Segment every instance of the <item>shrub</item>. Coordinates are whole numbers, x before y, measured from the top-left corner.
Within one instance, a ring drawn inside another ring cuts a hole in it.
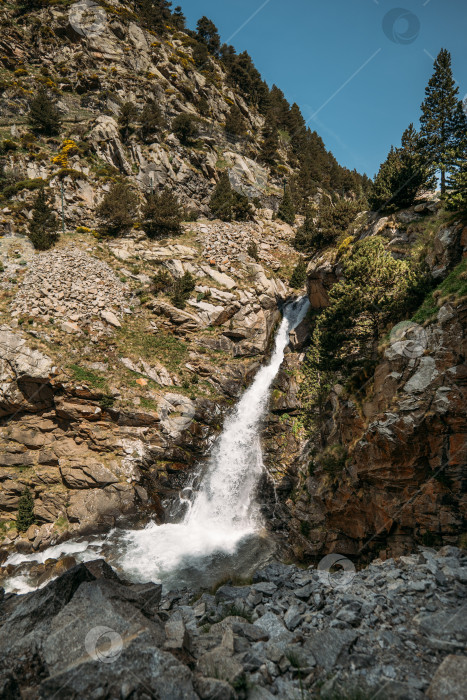
[[[133,223],[138,201],[137,196],[133,193],[125,182],[119,181],[112,184],[109,191],[104,197],[96,211],[98,217],[102,219],[103,223],[100,231],[106,235],[118,236],[131,228]]]
[[[20,497],[18,505],[18,512],[16,524],[18,532],[24,532],[35,522],[34,511],[34,501],[30,491],[26,488]]]
[[[172,283],[172,279],[169,273],[165,270],[161,270],[153,277],[153,284],[151,288],[151,292],[156,295],[162,292],[166,291],[171,288]]]
[[[34,201],[31,220],[29,224],[29,230],[28,235],[35,248],[39,250],[46,250],[51,248],[57,241],[59,237],[58,229],[59,225],[57,218],[49,202],[43,186],[39,191]]]
[[[198,136],[197,117],[191,114],[182,113],[175,118],[172,125],[173,131],[183,145],[191,146]]]
[[[247,254],[257,262],[259,258],[258,253],[258,247],[255,241],[252,241],[248,246],[247,250]]]
[[[195,280],[187,270],[182,277],[175,280],[172,287],[171,302],[178,308],[184,308],[189,297],[195,286]]]
[[[29,104],[30,110],[28,116],[29,122],[33,129],[49,136],[55,135],[60,132],[61,120],[60,112],[44,87],[41,87]]]
[[[165,189],[159,194],[154,194],[148,195],[147,200],[142,213],[142,221],[145,232],[149,238],[156,238],[177,235],[181,233],[181,222],[183,219],[183,212],[176,195]]]
[[[324,471],[334,477],[341,473],[344,468],[347,457],[347,451],[345,447],[336,443],[336,444],[326,447],[323,451],[316,459]]]

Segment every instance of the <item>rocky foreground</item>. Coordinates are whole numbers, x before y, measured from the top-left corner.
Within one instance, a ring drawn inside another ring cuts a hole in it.
[[[466,698],[463,683],[467,675],[466,640],[467,553],[454,547],[445,547],[438,551],[424,547],[419,553],[385,561],[378,560],[362,571],[336,573],[275,563],[257,572],[247,586],[227,582],[211,592],[178,591],[163,595],[161,585],[125,583],[102,559],[76,566],[41,589],[25,595],[5,594],[0,603],[0,697],[5,699],[28,698],[159,698],[165,700],[219,700],[285,698],[371,698],[451,700]]]

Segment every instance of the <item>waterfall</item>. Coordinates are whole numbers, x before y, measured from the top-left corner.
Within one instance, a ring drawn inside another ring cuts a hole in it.
[[[180,498],[188,507],[181,522],[158,525],[151,521],[144,529],[126,530],[114,529],[104,538],[65,542],[42,552],[27,555],[16,553],[10,556],[6,563],[15,564],[46,560],[69,554],[82,561],[103,557],[134,581],[162,581],[169,587],[184,585],[210,585],[227,573],[245,574],[258,566],[267,547],[261,535],[262,524],[259,507],[255,500],[256,488],[264,469],[260,437],[262,421],[267,413],[271,387],[283,361],[290,333],[304,318],[309,306],[308,298],[304,297],[285,306],[269,363],[260,369],[250,387],[245,392],[226,420],[223,430],[213,447],[205,469],[194,477],[199,484],[198,490],[191,488],[191,499]],[[8,583],[8,589],[25,591],[33,589],[26,577],[21,575]]]
[[[261,421],[266,415],[271,387],[284,359],[284,353],[289,341],[289,334],[304,318],[308,309],[308,301],[305,297],[286,306],[281,324],[277,332],[270,362],[258,372],[251,386],[244,394],[231,414],[226,420],[223,431],[213,448],[207,468],[198,491],[195,495],[182,522],[178,524],[159,525],[152,523],[142,530],[126,532],[126,551],[120,562],[123,568],[140,579],[160,580],[188,561],[195,562],[219,552],[233,554],[242,540],[257,532],[262,525],[259,510],[254,498],[255,488],[264,469],[260,438]]]

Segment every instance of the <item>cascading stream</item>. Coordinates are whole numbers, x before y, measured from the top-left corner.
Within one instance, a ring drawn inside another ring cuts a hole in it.
[[[307,297],[285,306],[283,319],[277,332],[270,362],[258,372],[250,388],[246,391],[233,411],[226,420],[222,434],[215,443],[198,491],[194,494],[181,523],[158,525],[152,522],[140,530],[115,531],[106,538],[102,553],[114,547],[119,553],[111,558],[129,577],[141,581],[149,580],[162,581],[170,586],[190,583],[200,570],[211,570],[214,577],[225,571],[226,557],[235,571],[257,563],[255,556],[259,555],[258,534],[261,529],[260,511],[255,499],[256,486],[264,469],[260,437],[261,423],[266,414],[272,385],[283,361],[290,333],[305,317],[309,305]],[[90,550],[75,555],[81,559],[93,558],[98,554],[95,543]],[[13,555],[12,559],[19,560],[20,555]],[[102,543],[100,539],[97,549],[101,549]],[[41,553],[41,560],[48,551]]]

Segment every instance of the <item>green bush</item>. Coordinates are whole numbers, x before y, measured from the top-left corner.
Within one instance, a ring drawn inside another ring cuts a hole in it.
[[[171,300],[174,306],[181,309],[185,307],[187,301],[196,284],[194,279],[190,273],[187,270],[182,277],[174,280],[171,293]]]
[[[259,257],[258,252],[258,247],[256,242],[252,241],[248,246],[247,249],[247,254],[256,261],[258,261]]]
[[[5,187],[3,189],[1,194],[6,200],[14,196],[20,192],[24,190],[34,191],[43,187],[47,182],[40,178],[35,178],[33,179],[21,180]]]

